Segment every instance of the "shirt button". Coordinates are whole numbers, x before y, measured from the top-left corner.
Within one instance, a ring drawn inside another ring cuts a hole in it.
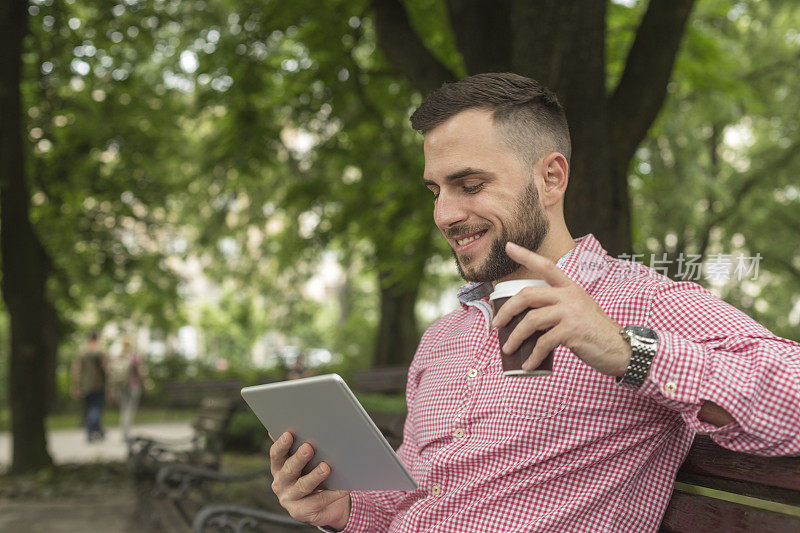
[[[669,381],[664,385],[664,389],[666,393],[675,393],[677,389],[677,386],[675,382]]]
[[[465,433],[463,429],[459,428],[457,429],[455,429],[452,433],[453,437],[458,438],[459,438],[463,437]]]
[[[469,368],[468,375],[471,379],[472,378],[476,377],[478,373],[478,370],[474,368],[471,368],[470,370]]]
[[[433,496],[437,496],[441,494],[442,490],[441,486],[437,484],[436,484],[431,487],[431,491],[430,491]]]

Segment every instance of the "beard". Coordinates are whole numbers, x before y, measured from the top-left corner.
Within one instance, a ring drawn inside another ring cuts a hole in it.
[[[510,258],[505,251],[506,242],[513,242],[534,252],[538,250],[549,231],[549,223],[538,201],[538,194],[533,181],[525,188],[518,204],[514,210],[513,217],[505,223],[501,234],[492,243],[488,256],[481,265],[472,266],[473,258],[466,256],[460,260],[455,250],[451,249],[459,273],[464,280],[471,282],[485,282],[494,281],[509,276],[522,266]],[[453,232],[466,233],[463,229],[454,228]]]

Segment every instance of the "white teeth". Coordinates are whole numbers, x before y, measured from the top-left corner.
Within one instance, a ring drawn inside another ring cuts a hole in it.
[[[457,244],[460,246],[462,246],[469,243],[474,241],[481,237],[483,233],[480,233],[467,238],[462,240],[456,240]]]

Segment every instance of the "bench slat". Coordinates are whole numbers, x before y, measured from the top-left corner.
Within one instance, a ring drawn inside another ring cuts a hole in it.
[[[800,530],[800,517],[780,513],[697,494],[688,494],[676,489],[673,494],[661,525],[661,531],[672,533],[695,533],[699,531],[718,531],[728,533],[750,533],[758,531],[769,531],[775,533],[795,533]]]
[[[800,491],[800,458],[794,457],[763,457],[731,451],[716,444],[707,435],[698,435],[681,469],[682,472],[727,478],[736,480],[754,482],[769,486],[777,487]]]
[[[356,389],[365,392],[378,392],[382,393],[403,392],[406,388],[408,372],[408,366],[395,366],[391,367],[375,368],[356,372],[354,375]]]

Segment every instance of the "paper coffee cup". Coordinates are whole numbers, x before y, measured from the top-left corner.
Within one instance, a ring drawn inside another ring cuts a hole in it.
[[[527,310],[513,317],[505,326],[498,328],[498,336],[501,349],[501,357],[504,375],[509,376],[544,376],[552,374],[553,362],[553,354],[552,350],[536,369],[529,371],[522,370],[522,365],[530,356],[537,341],[544,331],[536,331],[514,352],[509,354],[503,353],[502,348],[513,330],[522,320],[527,312]],[[497,283],[490,297],[495,313],[513,296],[526,287],[549,287],[548,283],[543,280],[527,279],[523,280],[515,280]]]

